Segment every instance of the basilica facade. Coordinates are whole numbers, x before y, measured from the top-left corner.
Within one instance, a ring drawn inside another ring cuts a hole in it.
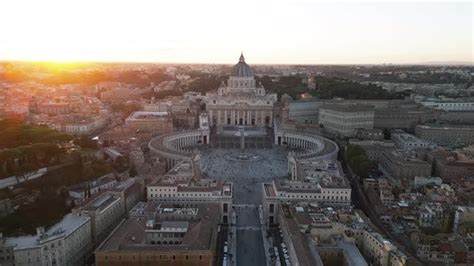
[[[216,92],[206,94],[206,110],[208,111],[210,124],[218,129],[225,127],[239,126],[250,127],[262,127],[272,126],[273,120],[273,108],[276,101],[277,103],[277,94],[267,94],[261,84],[257,84],[252,70],[246,62],[242,53],[238,62],[233,68],[227,83],[222,83]]]

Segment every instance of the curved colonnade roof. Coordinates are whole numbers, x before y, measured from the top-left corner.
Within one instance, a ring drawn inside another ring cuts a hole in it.
[[[279,130],[277,134],[288,137],[305,140],[316,144],[317,149],[307,149],[300,152],[292,152],[292,156],[297,159],[303,159],[316,158],[320,157],[325,159],[329,157],[336,158],[339,150],[338,145],[333,141],[318,135],[304,132],[296,131]],[[150,150],[168,158],[180,160],[188,160],[193,158],[197,154],[194,152],[180,150],[171,143],[171,141],[183,138],[199,136],[205,135],[209,135],[209,131],[205,130],[191,130],[193,131],[176,132],[167,134],[153,138],[149,143]]]
[[[332,156],[336,157],[339,150],[338,145],[333,141],[329,139],[323,137],[319,135],[298,131],[284,130],[280,130],[279,134],[284,135],[282,136],[292,137],[300,139],[304,139],[315,143],[318,147],[317,149],[307,150],[304,152],[298,153],[294,153],[294,157],[298,159],[307,159],[312,158]]]
[[[179,150],[171,144],[171,140],[176,140],[182,138],[192,137],[197,136],[201,136],[206,134],[208,135],[210,131],[204,130],[191,130],[193,131],[176,132],[165,134],[154,138],[149,142],[148,146],[150,150],[154,152],[173,159],[181,159],[185,160],[188,159],[192,159],[196,155],[194,152],[190,152]]]

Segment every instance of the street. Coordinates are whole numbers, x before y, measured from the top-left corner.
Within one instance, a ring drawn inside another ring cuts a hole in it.
[[[258,266],[265,265],[265,254],[260,223],[257,206],[242,206],[237,205],[235,208],[237,219],[237,265],[246,266]]]

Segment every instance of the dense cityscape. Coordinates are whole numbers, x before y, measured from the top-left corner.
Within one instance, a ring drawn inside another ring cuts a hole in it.
[[[110,64],[56,65],[37,63],[3,63],[1,68],[0,115],[1,257],[1,265],[245,265],[402,265],[445,264],[468,265],[474,263],[474,91],[472,66],[407,66],[267,65],[249,66],[243,53],[235,65]]]
[[[326,0],[199,0],[150,1],[146,0],[5,0],[0,1],[0,266],[425,266],[474,266],[474,1]]]

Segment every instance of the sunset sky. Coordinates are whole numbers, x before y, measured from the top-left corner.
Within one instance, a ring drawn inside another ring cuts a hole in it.
[[[455,3],[415,3],[403,2],[395,3],[377,2],[357,3],[353,2],[269,1],[220,1],[200,0],[196,1],[90,0],[71,1],[65,0],[0,0],[0,60],[93,61],[206,63],[234,63],[243,50],[249,63],[313,64],[410,63],[449,61],[473,62],[473,2]]]

